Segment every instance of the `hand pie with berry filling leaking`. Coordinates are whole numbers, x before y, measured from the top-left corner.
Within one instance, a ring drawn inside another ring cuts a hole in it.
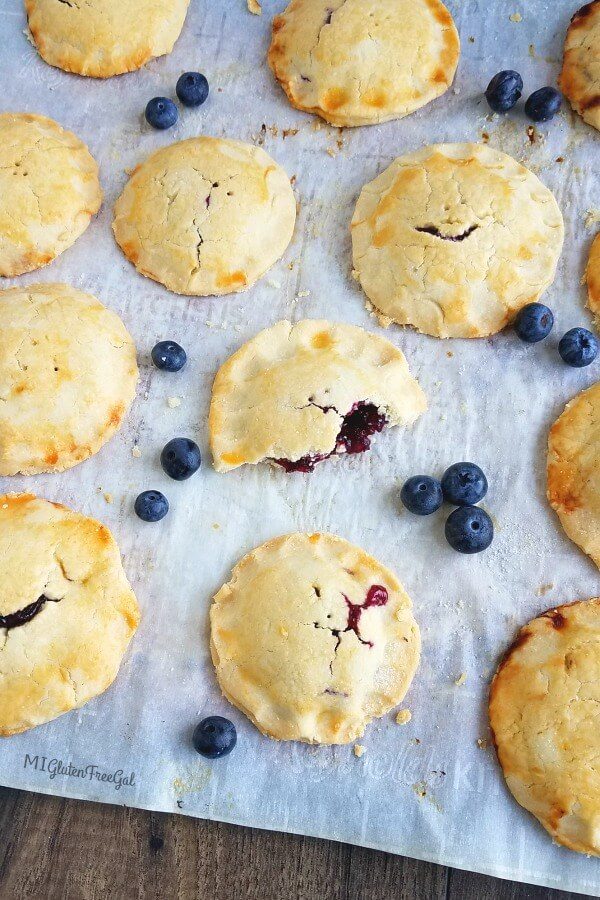
[[[50,65],[85,76],[105,78],[138,69],[151,59],[170,53],[183,27],[189,0],[83,0],[25,0],[29,29],[41,57]]]
[[[450,13],[440,0],[293,0],[283,12],[274,18],[268,61],[273,72],[294,107],[319,116],[337,126],[357,126],[379,123],[405,116],[444,93],[452,82],[457,65],[460,47],[458,34]]]
[[[600,0],[593,0],[583,6],[573,15],[565,38],[563,64],[559,80],[560,89],[570,101],[572,108],[589,124],[600,131]]]
[[[246,463],[273,462],[289,472],[311,472],[318,462],[338,454],[363,452],[369,449],[373,435],[388,425],[410,425],[427,407],[425,395],[411,374],[403,354],[389,341],[355,326],[320,320],[303,320],[293,325],[287,321],[281,321],[256,335],[223,364],[215,379],[209,416],[210,438],[215,468],[222,473]]]
[[[595,598],[550,609],[523,627],[501,662],[492,683],[489,704],[490,723],[498,756],[508,787],[518,803],[535,816],[556,842],[583,854],[600,855],[600,776],[598,768],[600,753],[600,729],[598,725],[598,705],[600,701],[600,599]]]
[[[197,296],[220,295],[243,291],[255,283],[283,254],[292,238],[296,216],[296,203],[290,180],[284,170],[262,149],[242,142],[202,136],[174,143],[155,152],[136,168],[116,203],[113,230],[117,243],[139,272],[177,293]]]
[[[117,431],[134,398],[138,377],[135,346],[121,319],[92,296],[76,290],[66,284],[44,283],[0,291],[0,475],[29,474],[62,471],[75,465],[97,452]]]
[[[97,164],[82,141],[50,118],[26,113],[0,113],[0,276],[11,277],[45,266],[74,243],[89,225],[91,217],[98,212],[102,199]]]
[[[25,731],[81,706],[107,689],[116,677],[122,658],[137,627],[140,615],[136,599],[126,579],[117,545],[106,527],[61,505],[38,499],[31,494],[8,494],[0,498],[0,735],[7,736]]]
[[[210,612],[212,658],[222,692],[265,734],[276,739],[328,744],[348,743],[361,736],[371,720],[380,717],[402,701],[419,664],[420,634],[412,613],[412,603],[394,574],[363,550],[334,535],[296,533],[272,539],[245,556],[234,568],[230,581],[215,595]]]
[[[550,430],[548,445],[547,493],[550,504],[556,512],[567,536],[593,559],[600,569],[600,381],[575,397],[567,406]]]
[[[382,316],[382,323],[395,322],[439,338],[455,337],[472,338],[488,336],[504,328],[522,307],[537,300],[553,280],[564,237],[563,218],[553,195],[534,174],[509,156],[483,144],[436,144],[398,158],[362,190],[351,221],[354,273],[372,305]]]

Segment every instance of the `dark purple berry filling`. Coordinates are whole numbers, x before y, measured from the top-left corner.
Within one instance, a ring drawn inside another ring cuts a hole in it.
[[[362,604],[353,604],[346,595],[342,594],[348,609],[347,624],[344,629],[331,628],[321,625],[317,622],[313,623],[315,628],[325,628],[330,631],[336,639],[336,644],[333,653],[337,653],[341,640],[341,635],[350,631],[354,632],[360,643],[371,648],[373,647],[373,642],[364,639],[360,633],[360,621],[362,613],[365,609],[376,606],[383,606],[387,604],[389,598],[387,589],[383,586],[379,585],[372,585],[368,591],[365,599]],[[339,692],[328,689],[325,693],[339,694]],[[330,670],[332,670],[332,663],[330,663]]]
[[[444,240],[452,242],[461,242],[471,235],[479,226],[476,224],[470,226],[463,232],[454,236],[450,235],[444,235],[437,226],[428,226],[416,227],[415,230],[422,233],[426,233]]]
[[[387,604],[388,600],[388,593],[386,588],[380,585],[373,585],[369,590],[366,598],[363,604],[353,604],[346,595],[343,595],[348,609],[348,623],[345,631],[353,631],[360,642],[370,647],[373,646],[372,642],[363,639],[360,634],[359,628],[360,620],[363,610],[375,606],[383,606]]]
[[[370,449],[372,435],[381,432],[387,424],[387,418],[378,409],[375,405],[366,401],[361,401],[354,404],[348,413],[344,416],[340,430],[337,436],[334,450],[327,454],[309,454],[294,461],[286,459],[273,460],[287,472],[299,472],[308,473],[313,471],[317,463],[334,455],[344,453],[353,454],[365,452]],[[322,407],[323,411],[326,412],[333,407]]]
[[[37,600],[23,608],[5,616],[0,615],[0,628],[11,629],[25,624],[30,621],[40,612],[43,606],[51,599],[42,594]]]

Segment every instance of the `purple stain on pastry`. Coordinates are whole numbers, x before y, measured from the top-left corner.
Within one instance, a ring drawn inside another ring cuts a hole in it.
[[[361,643],[372,649],[373,643],[362,638],[360,631],[360,620],[363,610],[371,607],[380,606],[385,606],[389,599],[387,589],[380,585],[372,585],[367,594],[365,601],[361,604],[353,604],[346,595],[342,595],[348,608],[348,623],[343,632],[353,631]]]
[[[362,453],[371,448],[371,436],[382,431],[387,423],[387,419],[374,404],[365,401],[361,401],[354,404],[350,410],[343,418],[342,424],[337,436],[334,450],[327,454],[308,454],[297,460],[279,459],[273,460],[287,472],[299,472],[308,473],[313,471],[317,463],[335,454],[346,453],[351,454]],[[319,407],[326,413],[334,407]]]
[[[360,619],[364,610],[372,607],[385,606],[388,602],[389,597],[387,589],[381,585],[372,585],[369,589],[365,599],[362,604],[355,604],[344,594],[342,594],[348,610],[347,617],[347,624],[344,629],[330,628],[314,621],[314,628],[329,630],[336,639],[336,645],[333,653],[337,653],[341,641],[341,635],[350,631],[354,632],[360,643],[372,649],[374,643],[363,638],[360,633]],[[332,689],[327,689],[323,693],[339,694],[344,695]]]
[[[8,630],[25,624],[33,619],[41,610],[44,606],[51,599],[42,594],[37,600],[23,608],[5,616],[0,615],[0,628],[4,628]]]

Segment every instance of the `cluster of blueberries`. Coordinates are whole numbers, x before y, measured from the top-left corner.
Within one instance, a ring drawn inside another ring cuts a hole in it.
[[[576,327],[566,332],[559,341],[558,351],[564,362],[573,367],[580,368],[588,366],[597,358],[599,349],[598,341],[593,333],[583,327]],[[545,339],[550,333],[554,324],[554,317],[552,312],[546,305],[536,302],[524,306],[515,318],[514,327],[519,338],[526,343],[537,343]]]
[[[445,527],[445,536],[452,549],[465,554],[472,554],[480,552],[488,548],[492,542],[494,534],[493,522],[488,514],[477,505],[487,493],[488,483],[485,474],[477,465],[467,462],[453,464],[448,468],[440,481],[425,475],[411,477],[405,483],[401,491],[401,502],[411,513],[422,516],[430,515],[439,510],[444,501],[457,507],[448,517]]]
[[[183,105],[189,107],[198,107],[205,102],[209,94],[209,82],[203,74],[196,72],[186,72],[181,75],[176,84],[176,95]],[[149,125],[156,129],[165,130],[176,124],[179,115],[177,106],[172,99],[164,97],[155,97],[148,102],[145,111],[145,118]]]
[[[189,438],[179,437],[173,439],[166,444],[161,453],[160,459],[162,467],[166,474],[174,480],[181,481],[188,479],[201,467],[201,454],[198,445]],[[168,499],[158,490],[147,490],[138,495],[135,502],[135,511],[139,518],[147,522],[156,522],[165,517],[169,509]],[[187,360],[187,355],[180,345],[172,341],[161,341],[155,345],[151,354],[154,365],[159,369],[170,372],[178,372],[183,368]]]
[[[513,108],[522,95],[523,87],[523,80],[519,73],[513,70],[503,70],[495,75],[491,80],[485,92],[485,96],[489,106],[494,112],[501,113],[507,112]],[[556,88],[549,86],[545,86],[533,92],[527,99],[524,109],[527,116],[534,122],[543,122],[551,120],[559,111],[562,101],[562,96]]]

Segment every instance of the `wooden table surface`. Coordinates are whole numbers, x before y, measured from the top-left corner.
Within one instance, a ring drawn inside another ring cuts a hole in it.
[[[74,900],[135,898],[225,900],[385,900],[559,900],[575,900],[583,895],[511,883],[338,843],[201,821],[186,817],[61,799],[0,788],[0,900]]]

